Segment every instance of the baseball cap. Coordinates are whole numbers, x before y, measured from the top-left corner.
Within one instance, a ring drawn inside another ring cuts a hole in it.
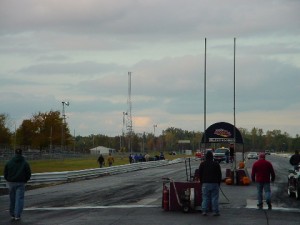
[[[260,153],[259,156],[260,159],[265,159],[265,153]]]

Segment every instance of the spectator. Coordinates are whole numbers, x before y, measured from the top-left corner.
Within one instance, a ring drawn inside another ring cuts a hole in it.
[[[108,157],[107,160],[109,167],[111,167],[112,166],[114,162],[114,158],[110,152]]]
[[[4,170],[4,177],[7,183],[9,190],[10,205],[9,208],[10,215],[12,220],[16,220],[16,221],[20,220],[24,205],[25,185],[31,176],[31,169],[28,163],[22,155],[22,149],[15,149],[15,156],[11,160],[6,163]]]
[[[160,152],[159,160],[160,159],[161,160],[165,160],[165,156],[164,156],[163,152]]]
[[[134,157],[134,161],[136,164],[139,160],[139,158],[138,154],[135,154]]]
[[[226,160],[225,158],[226,162],[226,163],[230,163],[229,162],[230,151],[226,151],[225,154],[225,156]]]
[[[299,166],[300,162],[300,155],[298,150],[295,150],[295,154],[291,156],[290,160],[289,161],[292,166],[294,166],[294,169],[297,170],[298,170],[300,165]]]
[[[133,162],[133,158],[132,154],[129,154],[129,163],[131,164]]]
[[[259,160],[258,160],[253,164],[252,169],[251,178],[253,182],[256,182],[258,203],[257,205],[259,209],[263,209],[263,190],[264,190],[267,206],[268,204],[268,209],[272,209],[271,199],[271,195],[270,180],[270,178],[273,183],[275,179],[275,173],[273,167],[271,163],[265,159],[265,155],[266,154],[262,153],[259,156]]]
[[[206,153],[206,157],[205,161],[201,162],[199,168],[199,178],[202,185],[202,213],[205,217],[206,216],[210,206],[212,207],[213,215],[215,216],[219,216],[219,188],[221,181],[222,177],[220,164],[217,162],[213,161],[213,154],[211,150]]]
[[[234,144],[230,144],[230,148],[229,146],[230,151],[229,156],[230,154],[230,162],[233,163],[234,161],[234,157],[235,153],[234,148]]]
[[[144,157],[146,162],[148,162],[150,157],[150,156],[147,152]]]
[[[97,161],[98,161],[100,168],[102,168],[105,163],[105,160],[103,156],[102,155],[101,153],[100,156],[99,156]]]

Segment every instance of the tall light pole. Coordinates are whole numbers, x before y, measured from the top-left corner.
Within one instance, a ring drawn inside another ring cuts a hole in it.
[[[68,106],[69,106],[69,102],[67,102],[63,101],[62,104],[62,130],[61,145],[61,150],[64,150],[65,142],[65,136],[64,131],[66,124],[65,106],[65,105]]]
[[[236,38],[234,38],[234,59],[233,78],[234,76],[233,81],[234,90],[233,97],[233,101],[234,121],[234,141],[233,145],[234,149],[234,167],[236,170],[236,108],[235,104],[236,100],[235,98],[236,94],[236,65],[235,61],[236,49]],[[242,154],[242,158],[244,161],[244,148]]]
[[[204,151],[206,148],[206,63],[207,65],[206,56],[206,48],[207,42],[205,37],[205,47],[204,64],[204,129],[203,133],[204,147]],[[201,143],[201,140],[200,141]]]
[[[53,130],[51,129],[53,129],[51,125],[50,131],[50,135],[49,140],[50,138],[50,143],[49,152],[53,151],[52,150],[52,134]]]
[[[155,136],[155,129],[157,126],[157,124],[155,124],[154,126],[153,124],[154,134],[154,142],[153,140],[154,144],[154,150],[156,150]]]
[[[154,126],[153,124],[154,134],[154,138],[155,136],[155,128],[157,127],[156,123]]]
[[[129,114],[127,112],[123,112],[123,122],[122,133],[122,137],[123,141],[120,142],[124,144],[121,144],[122,149],[124,146],[125,148],[125,116]]]
[[[73,145],[73,150],[75,154],[75,150],[76,146],[75,147],[76,143],[76,138],[75,133],[75,129],[74,129],[73,142],[74,140]]]
[[[14,125],[15,125],[14,139],[14,150],[16,150],[16,134],[17,136],[16,131],[16,121]]]

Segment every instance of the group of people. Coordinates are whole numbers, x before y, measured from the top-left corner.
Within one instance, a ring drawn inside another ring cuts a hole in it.
[[[145,162],[149,161],[150,155],[147,153],[143,155],[141,153],[139,154],[129,154],[129,161],[130,165],[132,163]]]
[[[199,174],[199,179],[202,185],[202,213],[205,217],[207,215],[208,211],[212,210],[214,216],[220,216],[219,207],[219,190],[222,179],[221,167],[219,163],[214,161],[212,152],[208,151],[206,154],[206,158],[205,161],[201,162],[198,170]],[[264,153],[261,153],[258,160],[253,164],[252,168],[251,177],[252,181],[256,183],[257,193],[257,198],[258,202],[257,207],[262,210],[263,206],[263,191],[264,193],[266,202],[268,206],[268,209],[272,209],[271,198],[271,193],[270,182],[275,182],[275,173],[272,164],[266,158]],[[299,159],[298,164],[300,161],[300,154]]]
[[[141,154],[129,154],[129,161],[130,165],[132,163],[144,162],[161,160],[165,160],[165,156],[164,156],[163,152],[160,152],[160,155],[155,155],[154,157],[150,157],[150,155],[148,153],[144,154],[144,155],[140,153]]]
[[[4,171],[4,177],[7,182],[9,193],[10,203],[9,208],[9,212],[12,220],[20,220],[24,205],[25,185],[31,177],[31,169],[29,164],[24,157],[21,149],[15,149],[15,156],[5,164]],[[219,205],[219,188],[222,180],[222,176],[220,164],[214,161],[212,152],[208,151],[206,154],[206,159],[200,163],[199,170],[199,179],[202,185],[202,213],[205,217],[211,208],[214,216],[220,216]],[[251,177],[252,181],[256,183],[258,204],[257,205],[259,209],[263,209],[263,191],[265,195],[265,199],[269,209],[272,209],[271,198],[271,193],[270,182],[275,182],[275,173],[272,164],[266,158],[264,153],[261,153],[258,160],[253,164],[252,168]],[[290,164],[294,166],[296,171],[299,169],[300,159],[300,155],[298,151],[295,151],[295,154],[290,159]],[[114,159],[110,152],[107,161],[110,167],[113,165]],[[101,154],[98,159],[100,167],[104,166],[105,161],[103,156]]]
[[[105,160],[103,155],[101,154],[100,154],[97,160],[99,164],[99,165],[100,168],[104,167],[105,163]],[[114,161],[114,158],[110,152],[107,158],[107,162],[109,167],[113,165]]]

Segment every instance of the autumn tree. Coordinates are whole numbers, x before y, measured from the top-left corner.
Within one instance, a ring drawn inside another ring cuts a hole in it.
[[[66,145],[70,144],[71,140],[71,135],[67,124],[63,124],[62,118],[60,116],[60,111],[51,111],[44,113],[39,112],[39,113],[33,115],[31,119],[24,120],[20,126],[17,131],[17,136],[18,144],[21,145],[29,146],[32,148],[36,148],[41,150],[52,146],[61,144],[62,134],[62,126],[64,126],[64,132],[66,143]]]
[[[8,127],[7,126],[8,115],[4,114],[0,114],[0,144],[3,145],[9,145],[11,142],[11,133]]]

